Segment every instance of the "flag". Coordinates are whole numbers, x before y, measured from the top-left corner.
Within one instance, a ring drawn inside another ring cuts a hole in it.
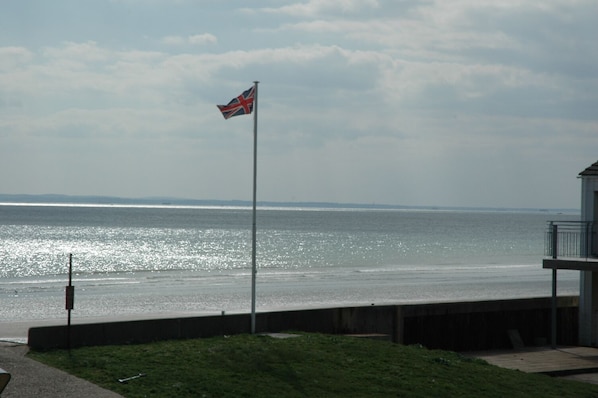
[[[253,109],[254,101],[255,86],[252,86],[251,88],[245,91],[240,95],[232,100],[226,105],[217,105],[218,108],[222,113],[225,119],[228,119],[234,116],[249,114],[251,114]]]

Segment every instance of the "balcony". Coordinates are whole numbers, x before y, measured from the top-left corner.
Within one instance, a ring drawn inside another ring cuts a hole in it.
[[[545,256],[549,258],[543,261],[543,268],[562,269],[587,270],[598,270],[598,222],[580,221],[549,221],[545,235]]]
[[[545,255],[556,259],[560,257],[581,258],[589,258],[594,257],[598,258],[598,236],[597,231],[598,223],[583,221],[550,221],[545,235]]]
[[[556,348],[557,290],[557,270],[567,270],[588,271],[593,273],[598,271],[598,236],[597,232],[598,222],[576,221],[550,221],[545,235],[545,253],[546,257],[543,261],[543,269],[552,269],[552,311],[551,342],[552,348]],[[584,306],[580,297],[580,325],[583,329],[582,320],[588,318],[588,313],[593,313]],[[588,287],[582,282],[580,286],[580,296],[584,298],[584,289]],[[579,281],[586,281],[582,273]],[[589,278],[590,282],[594,278]]]

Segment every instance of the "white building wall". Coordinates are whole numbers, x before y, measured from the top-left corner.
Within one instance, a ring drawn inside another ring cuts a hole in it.
[[[595,221],[598,217],[594,214],[595,208],[595,196],[598,191],[598,177],[590,176],[585,176],[581,178],[582,182],[581,191],[581,221]]]
[[[588,271],[581,271],[580,276],[579,320],[579,339],[581,345],[590,346],[598,346],[598,272]],[[595,201],[597,200],[598,184],[598,177],[592,176],[583,176],[581,190],[581,221],[598,221],[598,214],[596,214],[598,205]]]

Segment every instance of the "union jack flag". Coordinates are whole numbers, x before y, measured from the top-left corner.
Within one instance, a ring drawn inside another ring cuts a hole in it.
[[[254,99],[255,86],[252,86],[251,88],[245,91],[240,95],[232,100],[226,105],[217,105],[218,108],[222,113],[225,119],[228,119],[234,116],[249,114],[251,114],[253,109]]]

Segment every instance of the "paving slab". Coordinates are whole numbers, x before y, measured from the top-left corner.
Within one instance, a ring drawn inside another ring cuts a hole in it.
[[[549,347],[533,347],[513,350],[470,352],[463,354],[472,357],[482,359],[491,364],[501,367],[529,373],[538,373],[598,384],[598,348],[590,347],[566,346],[553,349]]]

